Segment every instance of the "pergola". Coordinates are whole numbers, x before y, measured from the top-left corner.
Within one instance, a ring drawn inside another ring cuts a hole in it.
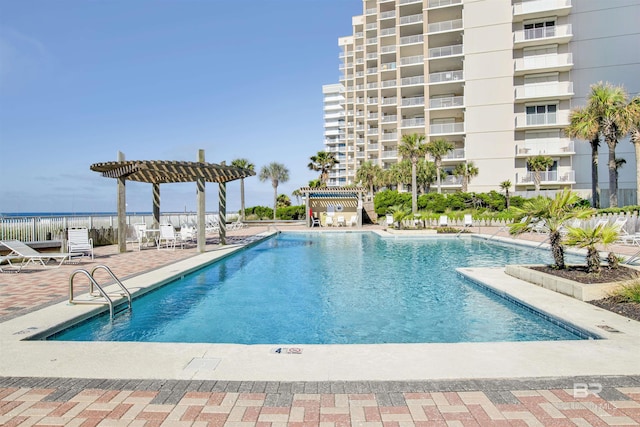
[[[126,197],[125,184],[127,180],[153,184],[153,212],[154,224],[158,226],[160,219],[160,184],[175,183],[195,182],[197,189],[197,244],[199,252],[205,252],[205,182],[215,182],[219,184],[219,198],[220,240],[221,244],[226,244],[226,183],[235,180],[255,175],[255,171],[222,164],[205,163],[204,158],[204,150],[199,150],[197,162],[179,161],[135,160],[124,160],[124,153],[118,152],[118,161],[92,164],[90,170],[102,173],[106,177],[118,179],[118,200],[117,204],[118,218],[118,243],[120,252],[126,252]]]
[[[310,209],[317,213],[319,208],[321,210],[326,210],[327,206],[331,205],[335,206],[339,205],[352,211],[358,216],[357,223],[358,227],[362,227],[363,196],[367,190],[361,187],[329,187],[321,188],[303,187],[298,190],[305,198],[305,208],[308,213]],[[311,218],[308,218],[308,225],[311,226]]]

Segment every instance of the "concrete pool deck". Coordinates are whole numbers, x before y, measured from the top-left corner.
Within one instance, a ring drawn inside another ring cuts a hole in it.
[[[454,418],[461,423],[466,419],[482,424],[460,392],[479,393],[476,397],[495,405],[499,400],[493,392],[501,389],[511,393],[502,404],[525,405],[520,397],[534,397],[553,406],[555,401],[580,403],[573,410],[589,410],[583,397],[600,398],[597,409],[607,404],[623,418],[618,419],[608,412],[598,420],[640,422],[640,323],[504,275],[499,269],[464,269],[461,273],[477,281],[496,286],[496,292],[508,292],[514,299],[536,306],[549,315],[562,318],[605,339],[587,341],[526,342],[527,343],[385,344],[385,345],[299,345],[291,354],[274,352],[276,345],[169,344],[169,343],[101,343],[22,341],[81,313],[91,314],[93,306],[69,306],[66,302],[55,303],[67,289],[68,274],[76,268],[89,268],[100,263],[108,264],[119,276],[128,277],[124,284],[133,290],[180,275],[182,272],[226,254],[232,248],[210,247],[211,251],[198,256],[193,249],[175,251],[144,250],[119,254],[105,253],[93,262],[84,262],[79,266],[63,266],[61,269],[0,275],[2,297],[0,312],[0,382],[2,402],[19,402],[28,415],[33,412],[27,402],[105,401],[105,396],[110,396],[107,407],[113,407],[114,390],[127,397],[115,403],[121,404],[139,398],[154,409],[146,412],[165,413],[164,422],[181,406],[220,406],[227,399],[226,407],[231,411],[252,406],[265,408],[289,406],[275,419],[293,421],[297,401],[322,408],[322,398],[304,398],[306,395],[326,395],[351,409],[347,413],[352,423],[359,418],[350,412],[357,403],[350,396],[356,396],[376,407],[382,421],[381,407],[408,408],[413,393],[428,393],[422,397],[422,408],[433,403],[443,421],[447,420],[445,407],[460,403],[459,413],[471,418]],[[575,388],[574,384],[607,382],[611,399],[586,392],[586,396],[546,394],[540,391]],[[0,416],[22,417],[16,406],[0,406]],[[387,401],[376,392],[402,393],[397,402]],[[6,306],[12,298],[22,298],[18,310]],[[500,417],[512,424],[524,419],[503,414]],[[536,392],[520,395],[514,391],[531,390],[526,384],[536,384]],[[163,391],[178,389],[171,392],[172,402],[162,402]],[[266,230],[242,230],[234,232],[249,236]],[[37,296],[31,307],[25,298],[30,292]],[[450,399],[439,400],[439,393],[452,392]],[[79,387],[101,390],[87,395]],[[213,395],[222,398],[218,405],[210,404]],[[161,403],[175,406],[168,413]],[[572,417],[564,415],[558,419],[570,420]],[[33,307],[47,305],[44,308],[32,311]],[[424,414],[409,419],[419,421]],[[230,411],[224,421],[232,421]],[[488,235],[494,234],[486,230],[478,230]]]

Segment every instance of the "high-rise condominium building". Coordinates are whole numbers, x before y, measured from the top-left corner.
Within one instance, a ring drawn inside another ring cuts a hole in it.
[[[584,105],[592,83],[605,81],[624,86],[631,96],[640,92],[640,2],[635,0],[363,0],[363,14],[352,18],[353,34],[339,39],[341,66],[340,86],[324,86],[326,128],[325,149],[339,154],[340,163],[333,172],[329,185],[354,184],[357,168],[367,160],[386,169],[400,160],[398,145],[403,135],[416,133],[425,135],[428,142],[443,137],[456,147],[444,158],[443,165],[449,174],[442,180],[444,191],[461,190],[461,179],[449,173],[458,163],[473,162],[480,173],[469,182],[469,191],[499,190],[499,182],[510,180],[516,192],[531,192],[534,188],[533,174],[527,168],[527,158],[540,154],[551,156],[554,164],[542,175],[541,189],[574,188],[588,198],[591,187],[591,147],[588,142],[567,138],[562,130],[568,125],[570,109]],[[619,172],[620,204],[635,202],[635,171],[637,166],[632,145],[627,138],[618,144],[617,157],[627,160]],[[603,206],[608,200],[607,146],[603,143],[601,148],[600,175]],[[327,109],[339,98],[342,109]]]

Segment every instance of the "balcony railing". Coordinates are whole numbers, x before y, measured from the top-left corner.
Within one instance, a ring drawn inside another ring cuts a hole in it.
[[[382,116],[381,121],[383,123],[389,123],[396,122],[397,120],[397,115],[385,115],[387,116]]]
[[[424,62],[424,56],[422,55],[418,55],[414,56],[401,58],[400,63],[401,66],[422,63]]]
[[[428,54],[429,59],[458,55],[462,55],[463,51],[463,44],[458,45],[444,46],[443,47],[433,48],[429,49]]]
[[[428,8],[433,8],[449,6],[462,4],[462,0],[430,0],[428,3]]]
[[[376,67],[370,67],[372,68],[367,68],[366,73],[369,74],[376,74],[378,70],[378,68]]]
[[[530,70],[552,68],[565,67],[573,65],[572,57],[572,53],[565,53],[561,54],[556,54],[532,56],[521,58],[517,58],[515,62],[515,67],[516,71]]]
[[[550,82],[550,83],[527,85],[516,87],[515,94],[515,99],[529,99],[534,98],[557,97],[573,95],[573,82]]]
[[[543,171],[539,172],[540,176],[540,182],[543,183],[573,182],[575,182],[575,171],[571,170],[569,171]],[[527,172],[523,174],[518,174],[517,178],[520,178],[516,181],[524,184],[535,183],[535,176],[536,172]]]
[[[462,185],[463,180],[462,176],[447,175],[443,177],[442,178],[442,185]]]
[[[401,106],[405,107],[412,106],[420,106],[424,105],[425,100],[424,96],[420,96],[416,97],[402,98]]]
[[[396,51],[396,45],[391,45],[389,46],[383,46],[380,48],[380,52],[381,54],[390,53],[395,53]]]
[[[409,119],[403,119],[401,123],[401,127],[405,128],[410,127],[424,127],[425,123],[425,119],[423,118],[413,118]]]
[[[401,78],[401,85],[404,86],[414,85],[423,84],[424,82],[424,76],[415,76],[411,77]]]
[[[383,133],[381,140],[384,141],[392,141],[397,140],[398,136],[397,133],[385,133],[384,135]]]
[[[454,96],[456,97],[437,98],[429,100],[429,108],[432,109],[445,108],[460,107],[464,105],[464,96]]]
[[[427,32],[430,33],[449,31],[461,29],[463,25],[462,23],[462,19],[457,19],[455,20],[445,21],[429,24],[428,27]]]
[[[412,15],[400,17],[399,24],[401,25],[417,23],[423,22],[423,14],[414,14],[416,15]]]
[[[565,155],[569,153],[573,153],[575,149],[573,141],[558,139],[553,140],[555,141],[533,142],[526,142],[522,145],[517,145],[517,155],[520,156],[553,155]]]
[[[441,134],[464,133],[464,122],[456,122],[458,123],[430,124],[430,135]]]
[[[444,156],[443,155],[442,160],[457,160],[464,159],[465,157],[465,152],[464,148],[458,148],[452,150]]]
[[[376,44],[377,42],[377,37],[372,37],[374,38],[370,38],[366,39],[366,44],[370,45],[371,44]]]
[[[397,86],[397,80],[393,79],[394,80],[385,80],[381,82],[382,84],[381,86],[382,88],[393,87]]]
[[[378,150],[380,145],[378,144],[368,144],[367,146],[367,150]]]
[[[386,62],[388,63],[384,63],[380,64],[380,70],[382,71],[395,70],[396,68],[396,62]]]
[[[378,55],[378,54],[374,52],[375,53],[369,53],[366,55],[366,59],[369,60],[373,60],[377,59]]]
[[[391,11],[384,12],[379,15],[379,19],[386,19],[395,18],[396,14],[395,10]]]
[[[384,97],[382,100],[382,104],[385,105],[393,105],[397,104],[397,97]]]
[[[561,111],[543,113],[519,114],[516,117],[516,128],[539,127],[543,127],[547,126],[556,128],[569,125],[569,110],[559,110]]]
[[[423,1],[421,0],[400,0],[399,3],[399,5],[402,5],[414,3],[420,3]]]
[[[385,151],[382,151],[381,157],[384,158],[397,158],[398,156],[398,151],[396,150],[389,150]]]
[[[396,29],[394,26],[393,28],[389,28],[381,29],[380,32],[379,36],[382,37],[391,36],[396,34]]]
[[[455,81],[459,81],[463,80],[463,70],[458,70],[456,71],[450,71],[434,73],[429,74],[429,83],[441,83]]]
[[[514,42],[518,43],[530,40],[537,40],[558,37],[564,37],[572,35],[572,27],[570,23],[565,25],[560,25],[528,29],[517,31],[514,35]]]
[[[410,36],[400,37],[400,45],[414,44],[421,43],[422,43],[424,39],[424,35],[414,35]]]

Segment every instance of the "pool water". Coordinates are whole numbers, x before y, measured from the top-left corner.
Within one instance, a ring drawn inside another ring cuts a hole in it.
[[[464,279],[454,270],[458,267],[484,267],[551,262],[549,251],[537,250],[466,237],[456,238],[382,238],[372,233],[283,233],[134,300],[132,312],[119,315],[112,321],[104,315],[55,335],[56,340],[231,343],[248,344],[348,344],[478,342],[555,340],[581,339],[567,330]]]

